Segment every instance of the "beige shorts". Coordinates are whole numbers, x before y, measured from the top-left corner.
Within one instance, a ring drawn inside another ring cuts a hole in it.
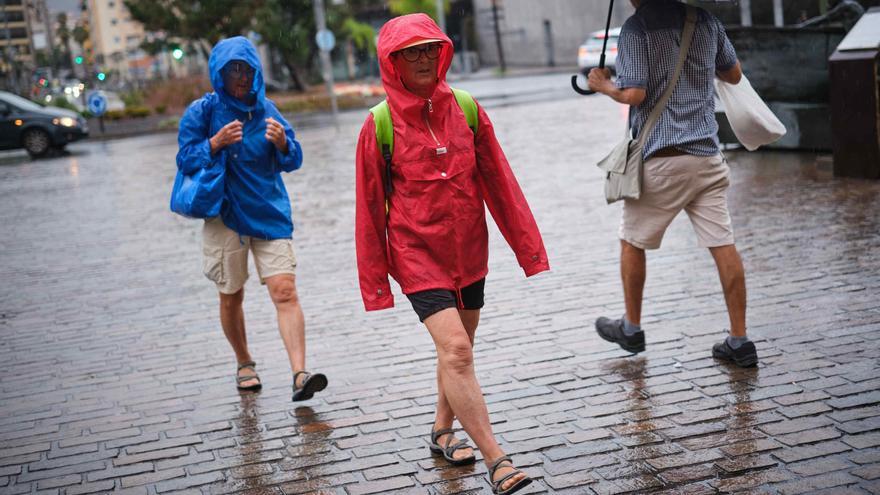
[[[242,236],[225,226],[219,216],[205,221],[203,232],[204,275],[215,283],[219,291],[224,294],[235,294],[243,287],[249,276],[248,269],[248,251],[253,253],[254,261],[261,283],[265,284],[266,278],[280,274],[295,274],[296,261],[292,239],[263,240]]]
[[[621,239],[641,249],[659,249],[666,229],[681,210],[686,210],[697,236],[699,245],[703,247],[716,247],[734,244],[734,236],[727,204],[726,194],[729,184],[729,168],[721,154],[709,157],[689,155],[651,158],[644,165],[641,197],[637,200],[625,200],[619,234]]]

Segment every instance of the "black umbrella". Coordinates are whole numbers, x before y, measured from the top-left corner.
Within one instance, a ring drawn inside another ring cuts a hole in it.
[[[605,55],[609,36],[610,26],[614,4],[614,0],[610,0],[608,15],[606,23],[605,36],[603,40],[603,45],[598,68],[604,69],[605,65]],[[573,75],[571,78],[571,83],[572,87],[578,94],[585,95],[590,95],[595,93],[595,91],[579,87],[577,83],[578,75]],[[700,0],[705,3],[727,3],[734,2],[737,0]]]
[[[605,64],[605,57],[607,44],[608,40],[613,9],[614,4],[614,0],[610,0],[610,4],[606,23],[605,36],[603,40],[603,46],[599,62],[599,68],[604,70]],[[590,95],[595,93],[595,91],[584,89],[578,86],[577,81],[578,76],[574,74],[571,78],[571,83],[572,87],[578,94],[585,95]]]

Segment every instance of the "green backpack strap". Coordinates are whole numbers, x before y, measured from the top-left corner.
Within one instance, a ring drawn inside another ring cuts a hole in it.
[[[388,201],[393,187],[391,179],[391,164],[393,152],[393,126],[390,109],[386,99],[370,109],[370,111],[373,116],[376,132],[377,141],[386,165],[384,181],[385,185],[386,213],[388,209]]]
[[[478,128],[478,107],[473,97],[466,91],[454,88],[451,88],[458,104],[465,116],[468,124],[474,134],[476,135]]]
[[[390,109],[386,99],[369,109],[373,116],[376,132],[377,141],[385,163],[385,170],[384,185],[386,204],[386,214],[389,209],[389,199],[393,189],[391,177],[391,166],[393,151],[393,142],[394,138],[393,125]],[[476,137],[478,127],[478,108],[475,100],[467,91],[451,88],[457,103],[464,113],[469,127]]]

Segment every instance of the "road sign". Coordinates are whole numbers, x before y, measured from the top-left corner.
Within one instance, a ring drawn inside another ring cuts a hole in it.
[[[87,101],[87,105],[89,110],[93,115],[98,116],[103,115],[106,110],[107,106],[107,102],[105,97],[101,93],[93,92],[88,95]]]
[[[315,38],[317,44],[320,50],[327,52],[331,51],[335,46],[335,37],[333,33],[328,29],[322,29],[317,32]]]

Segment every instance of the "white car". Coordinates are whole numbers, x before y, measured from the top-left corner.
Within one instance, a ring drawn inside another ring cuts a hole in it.
[[[579,47],[578,54],[578,66],[585,75],[591,69],[599,66],[600,58],[605,37],[605,30],[593,32],[587,40]],[[621,29],[620,27],[609,30],[605,61],[605,67],[615,71],[616,60],[618,47],[618,40]]]

